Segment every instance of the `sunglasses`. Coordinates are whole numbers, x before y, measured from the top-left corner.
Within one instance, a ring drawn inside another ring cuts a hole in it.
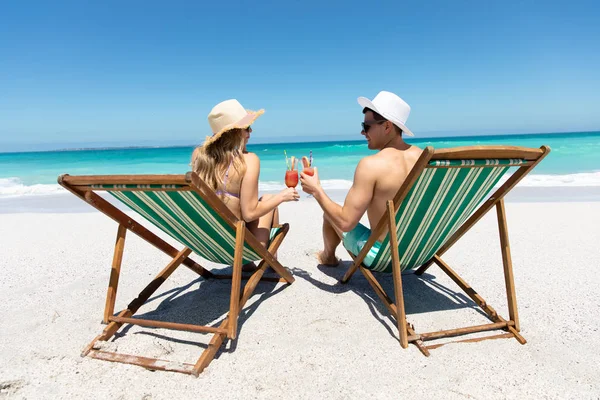
[[[381,124],[385,122],[387,122],[387,120],[373,120],[364,122],[361,123],[362,129],[363,132],[368,133],[369,129],[374,125],[372,124]]]

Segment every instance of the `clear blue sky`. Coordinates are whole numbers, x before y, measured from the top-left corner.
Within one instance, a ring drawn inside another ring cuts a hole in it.
[[[600,130],[600,2],[509,1],[505,2],[472,1],[376,2],[327,1],[213,2],[145,1],[0,1],[0,152],[37,144],[126,145],[200,143],[209,131],[206,116],[216,102],[235,97],[248,109],[266,108],[266,114],[255,124],[255,141],[327,138],[359,139],[362,114],[355,100],[359,96],[373,97],[380,89],[396,92],[413,107],[407,124],[417,135],[475,133],[543,132]]]

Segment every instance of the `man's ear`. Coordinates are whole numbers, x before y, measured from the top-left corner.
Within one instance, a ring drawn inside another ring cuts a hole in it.
[[[395,130],[392,122],[388,120],[388,121],[385,122],[385,133],[387,134],[394,133]]]

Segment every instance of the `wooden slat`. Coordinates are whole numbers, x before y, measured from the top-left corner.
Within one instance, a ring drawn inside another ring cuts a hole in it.
[[[283,278],[268,276],[263,276],[260,281],[269,282],[283,282],[287,283],[287,281]],[[213,279],[230,280],[234,277],[230,274],[213,274]],[[241,279],[243,280],[247,280],[251,278],[251,275],[242,275]]]
[[[544,154],[544,149],[531,148],[516,146],[504,146],[498,145],[482,146],[469,146],[435,150],[431,160],[479,159],[515,159],[536,160]]]
[[[89,356],[93,358],[106,361],[123,363],[141,366],[150,370],[155,370],[170,371],[188,374],[193,374],[193,365],[184,363],[176,362],[131,355],[115,353],[97,350],[91,350]]]
[[[149,185],[153,184],[158,185],[187,185],[188,183],[185,175],[179,174],[165,174],[161,175],[82,175],[76,176],[64,175],[59,178],[59,182],[73,186],[86,185],[119,185],[123,184],[132,185]]]
[[[113,315],[118,285],[121,266],[127,229],[123,224],[119,224],[118,229],[113,258],[107,293],[103,323],[107,324],[109,317]]]
[[[443,330],[437,331],[435,332],[419,333],[420,338],[425,341],[430,340],[439,339],[439,338],[456,336],[473,333],[494,330],[507,328],[509,326],[509,322],[499,322],[486,324],[453,329]]]
[[[204,326],[200,325],[186,324],[177,323],[143,319],[120,317],[109,317],[109,320],[122,324],[129,324],[147,327],[170,329],[173,330],[188,331],[200,333],[226,333],[226,331],[217,327]]]
[[[501,334],[493,335],[481,337],[466,339],[461,340],[457,340],[445,343],[439,343],[425,346],[425,349],[429,350],[432,349],[436,349],[443,346],[447,344],[458,343],[468,343],[479,342],[485,340],[504,338],[512,338],[514,334],[510,333],[503,333]]]

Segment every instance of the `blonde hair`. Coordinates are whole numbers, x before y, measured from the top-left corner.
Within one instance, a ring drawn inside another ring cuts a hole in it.
[[[231,129],[221,135],[218,139],[206,146],[200,146],[195,149],[192,156],[192,170],[198,174],[208,186],[216,192],[219,190],[225,191],[224,182],[225,174],[231,164],[241,178],[246,172],[246,166],[244,161],[243,152],[245,138],[241,129]],[[221,198],[226,197],[222,193]]]

